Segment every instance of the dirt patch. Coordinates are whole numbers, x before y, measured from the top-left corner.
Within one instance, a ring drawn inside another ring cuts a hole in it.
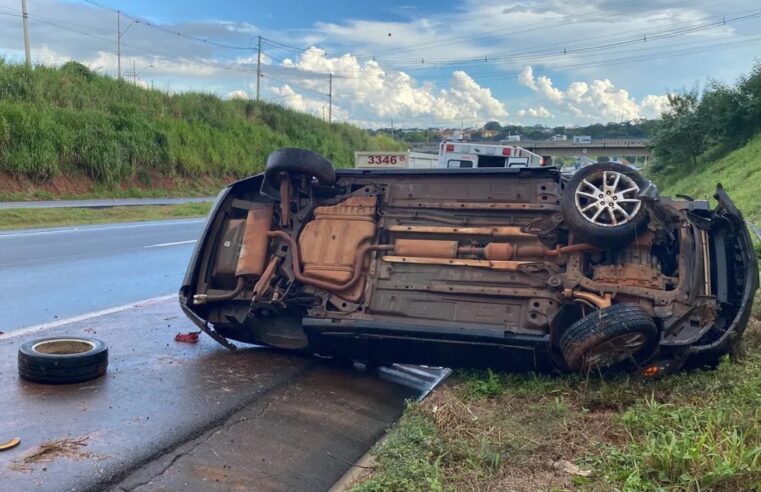
[[[87,444],[89,437],[66,438],[49,441],[42,444],[23,457],[12,462],[9,466],[12,469],[18,471],[32,471],[32,465],[51,462],[57,459],[62,458],[74,460],[78,460],[90,458],[104,459],[84,450]]]
[[[447,451],[442,461],[444,475],[455,490],[489,491],[494,490],[561,490],[574,488],[576,477],[556,464],[579,460],[603,445],[621,441],[625,437],[613,420],[614,411],[591,412],[560,394],[550,394],[528,398],[510,394],[509,386],[503,395],[495,398],[469,399],[463,396],[458,380],[454,378],[419,406],[416,410],[434,422],[439,435],[446,444]]]
[[[219,189],[240,178],[230,175],[222,177],[200,176],[191,178],[180,176],[169,176],[158,173],[152,173],[146,176],[129,178],[110,186],[97,182],[83,174],[69,174],[54,177],[42,183],[36,182],[22,176],[15,176],[0,170],[0,195],[9,200],[55,199],[85,197],[89,198],[102,197],[157,196],[203,196],[216,194]]]

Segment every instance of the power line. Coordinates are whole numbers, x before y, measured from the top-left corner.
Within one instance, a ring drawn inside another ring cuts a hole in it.
[[[87,3],[93,6],[119,14],[123,15],[131,20],[138,22],[146,26],[159,31],[176,36],[221,48],[237,50],[243,50],[252,51],[252,47],[248,46],[233,45],[186,34],[179,31],[175,31],[153,23],[149,21],[126,13],[94,0],[83,0]]]

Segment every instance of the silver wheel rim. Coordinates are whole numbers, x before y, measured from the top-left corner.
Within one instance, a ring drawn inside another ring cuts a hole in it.
[[[598,226],[609,227],[621,226],[630,222],[635,218],[641,207],[641,201],[638,197],[640,189],[633,179],[623,173],[615,171],[601,171],[590,175],[581,181],[575,192],[575,206],[582,216],[588,221]]]

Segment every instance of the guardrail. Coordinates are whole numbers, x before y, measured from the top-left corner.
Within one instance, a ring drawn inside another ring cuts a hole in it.
[[[533,147],[550,148],[645,148],[649,147],[649,139],[598,139],[587,143],[575,142],[571,140],[525,140],[517,142],[508,142],[511,144],[529,148]]]

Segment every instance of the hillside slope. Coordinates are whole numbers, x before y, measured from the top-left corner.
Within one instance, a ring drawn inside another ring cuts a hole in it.
[[[712,198],[717,183],[721,183],[733,200],[743,213],[746,219],[756,224],[761,224],[761,133],[742,147],[715,161],[701,163],[695,171],[680,177],[666,177],[658,182],[665,182],[661,192],[666,195],[684,194],[699,198]]]
[[[9,64],[0,59],[0,179],[11,177],[37,184],[48,183],[55,178],[78,176],[96,183],[116,184],[136,180],[149,184],[167,177],[194,180],[206,177],[228,178],[245,176],[262,170],[268,154],[277,148],[291,146],[309,148],[326,156],[338,166],[352,166],[354,150],[397,149],[397,144],[385,136],[372,137],[364,130],[344,124],[329,125],[317,118],[268,103],[244,100],[224,101],[213,95],[197,93],[170,94],[157,90],[150,90],[94,73],[81,64],[70,62],[59,68],[39,66],[30,71],[21,65]]]

